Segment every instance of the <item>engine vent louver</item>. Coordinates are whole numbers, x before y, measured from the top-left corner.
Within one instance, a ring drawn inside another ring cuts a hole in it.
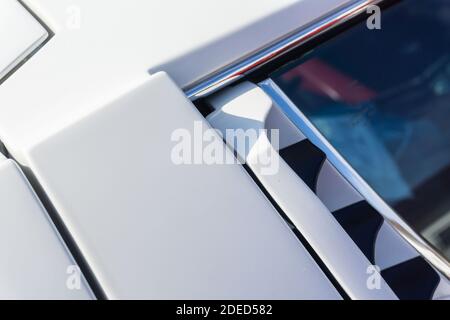
[[[331,212],[342,227],[372,264],[380,267],[382,276],[400,299],[433,299],[437,288],[441,280],[439,274],[420,256],[412,251],[408,244],[400,238],[396,239],[391,233],[396,233],[387,223],[381,214],[376,211],[366,200],[353,203],[349,203],[346,207]],[[280,150],[280,155],[299,177],[317,194],[318,184],[320,174],[326,159],[326,155],[308,140],[304,140]],[[409,251],[409,253],[398,255],[397,263],[393,265],[386,264],[385,261],[392,261],[392,257],[384,257],[390,255],[395,255],[396,251],[392,252],[392,247],[386,245],[394,241],[399,241],[392,246],[403,251]],[[402,261],[401,257],[411,257],[412,254],[416,256]],[[338,191],[342,192],[342,188]],[[383,228],[383,232],[379,232]]]

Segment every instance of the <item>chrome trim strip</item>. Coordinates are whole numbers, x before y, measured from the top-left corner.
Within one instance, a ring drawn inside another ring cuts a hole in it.
[[[263,49],[239,62],[238,62],[215,74],[206,79],[201,80],[184,90],[189,99],[193,101],[197,99],[208,95],[240,79],[250,72],[253,71],[277,57],[284,54],[331,29],[340,25],[352,18],[365,11],[370,6],[381,2],[385,0],[356,0],[350,4],[306,27],[303,27],[299,30],[264,49]]]
[[[310,141],[326,153],[328,159],[337,169],[374,208],[384,216],[386,220],[407,241],[426,259],[445,276],[450,279],[450,263],[407,224],[364,180],[338,152],[300,110],[271,79],[268,79],[258,84],[273,100],[283,111],[288,117]]]
[[[308,138],[325,152],[332,162],[349,182],[361,193],[374,208],[378,210],[395,229],[423,256],[437,269],[450,280],[450,264],[445,258],[427,243],[413,230],[407,225],[393,209],[389,207],[337,152],[299,110],[272,81],[268,80],[261,84],[262,88],[278,102],[284,111]],[[346,6],[310,25],[301,29],[273,44],[229,66],[222,70],[185,88],[185,94],[193,101],[211,94],[220,89],[236,81],[265,64],[331,29],[342,24],[366,10],[369,6],[377,4],[385,0],[355,0],[351,5]]]

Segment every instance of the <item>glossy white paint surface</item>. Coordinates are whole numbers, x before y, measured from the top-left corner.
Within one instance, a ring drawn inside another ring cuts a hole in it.
[[[7,160],[0,156],[0,201],[1,205],[0,216],[0,299],[93,299],[91,293],[82,276],[77,280],[69,277],[76,274],[72,271],[76,264],[64,245],[47,214],[18,167],[12,160]],[[77,290],[77,283],[81,284]],[[67,286],[68,280],[71,287]]]
[[[125,92],[148,78],[149,74],[161,70],[165,71],[182,87],[262,47],[316,19],[350,0],[229,0],[225,1],[195,0],[186,1],[168,0],[24,0],[27,4],[55,33],[54,37],[11,77],[0,86],[0,138],[18,161],[24,164],[23,150],[88,114],[121,92]]]
[[[170,139],[176,129],[187,129],[191,134],[196,120],[207,130],[206,122],[178,87],[163,73],[159,73],[112,102],[99,107],[97,112],[86,117],[37,144],[26,152],[28,163],[77,243],[98,280],[109,298],[204,298],[305,298],[340,299],[338,293],[276,211],[241,166],[217,164],[177,165],[170,161],[175,142]],[[224,148],[228,156],[233,156],[228,149]]]
[[[16,0],[1,0],[0,5],[0,80],[48,37],[48,33],[32,15]]]

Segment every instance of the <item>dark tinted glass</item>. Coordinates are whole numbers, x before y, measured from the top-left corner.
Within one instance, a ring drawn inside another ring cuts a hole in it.
[[[408,0],[391,7],[381,13],[381,30],[369,30],[364,22],[320,46],[289,67],[275,73],[271,77],[332,144],[374,189],[414,228],[448,258],[450,258],[450,0]]]

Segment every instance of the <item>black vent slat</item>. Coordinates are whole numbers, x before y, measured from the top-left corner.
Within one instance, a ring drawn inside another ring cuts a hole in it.
[[[383,278],[401,300],[421,300],[432,299],[435,291],[439,283],[440,278],[436,271],[421,257],[417,257],[387,269],[381,272]]]
[[[326,159],[325,153],[323,152],[308,140],[306,139],[280,150],[280,155],[286,162],[307,185],[312,190],[316,193],[316,187],[317,179],[323,164]]]

